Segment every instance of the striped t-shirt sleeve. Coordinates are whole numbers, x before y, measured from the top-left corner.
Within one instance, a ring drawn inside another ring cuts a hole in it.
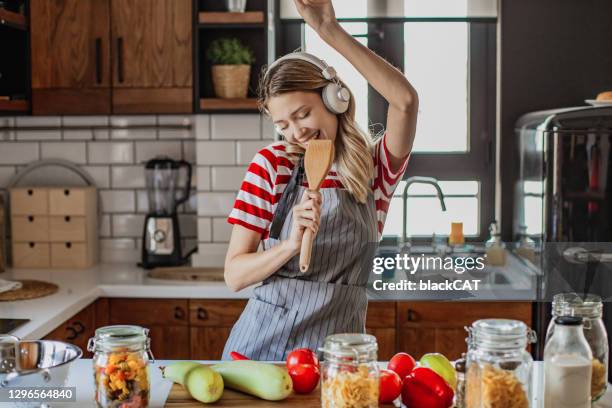
[[[378,231],[379,239],[382,235],[385,221],[393,193],[401,180],[408,164],[409,154],[406,158],[398,170],[394,172],[391,169],[389,162],[389,152],[386,145],[386,134],[377,140],[374,149],[374,171],[375,173],[373,185],[373,189],[377,215],[378,227]]]
[[[277,159],[269,147],[265,147],[257,153],[248,167],[245,177],[239,190],[232,210],[228,218],[228,222],[232,224],[237,224],[263,235],[267,233],[273,217],[273,208],[275,201],[275,184],[277,169]]]

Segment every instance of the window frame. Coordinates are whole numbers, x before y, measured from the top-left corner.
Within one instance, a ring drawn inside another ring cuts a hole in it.
[[[497,18],[493,17],[477,18],[352,18],[338,19],[339,22],[366,22],[368,26],[368,47],[404,73],[404,23],[435,22],[468,22],[469,54],[468,83],[469,88],[468,119],[468,152],[413,152],[404,179],[414,176],[428,176],[443,180],[475,180],[479,182],[479,232],[477,236],[465,237],[469,241],[483,241],[487,239],[489,224],[495,220],[495,164],[496,82]],[[276,45],[277,55],[283,55],[304,47],[305,31],[304,21],[300,19],[277,19],[277,30]],[[372,87],[368,85],[368,99],[369,123],[386,123],[388,104]],[[425,239],[416,237],[416,241]]]

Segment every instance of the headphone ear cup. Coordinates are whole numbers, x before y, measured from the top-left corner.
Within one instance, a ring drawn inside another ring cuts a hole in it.
[[[344,89],[341,86],[335,83],[331,83],[326,85],[322,92],[322,97],[324,105],[326,106],[328,110],[335,114],[340,114],[346,112],[348,109],[349,104],[349,100],[342,100],[339,96],[340,92]]]

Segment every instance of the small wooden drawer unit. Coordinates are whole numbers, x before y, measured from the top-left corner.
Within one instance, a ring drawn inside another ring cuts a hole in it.
[[[97,213],[97,190],[93,187],[19,187],[10,190],[11,202],[11,216],[13,251],[13,267],[18,268],[87,268],[97,262],[98,252]]]

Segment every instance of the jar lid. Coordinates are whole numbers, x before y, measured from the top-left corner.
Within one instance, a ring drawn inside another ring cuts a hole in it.
[[[95,333],[95,337],[91,338],[88,343],[88,350],[93,352],[98,350],[107,351],[120,347],[125,347],[149,349],[150,344],[150,340],[148,336],[149,329],[134,325],[114,325],[112,326],[106,326],[96,329]]]
[[[325,338],[324,345],[320,350],[326,353],[326,361],[335,357],[347,359],[363,360],[372,358],[376,359],[376,353],[378,349],[376,337],[368,334],[354,333],[343,333],[330,335]]]
[[[526,324],[518,320],[504,319],[482,319],[473,323],[471,328],[467,329],[469,333],[468,343],[477,347],[498,348],[509,348],[524,347],[529,343],[535,343],[536,339],[535,332],[529,328]]]
[[[601,297],[593,294],[589,294],[582,296],[576,293],[563,293],[553,296],[552,311],[553,316],[577,316],[585,318],[598,318],[602,316],[603,309],[603,305]]]
[[[559,325],[568,326],[578,326],[582,325],[583,321],[582,317],[576,316],[561,316],[559,317],[558,317],[554,320],[555,324]]]

